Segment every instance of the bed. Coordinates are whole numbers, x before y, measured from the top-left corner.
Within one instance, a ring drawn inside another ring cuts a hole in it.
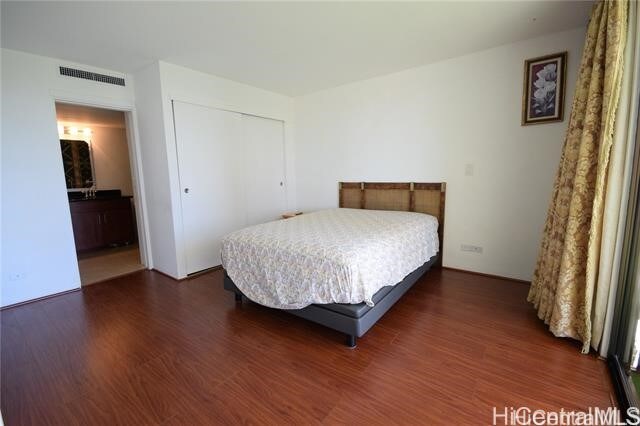
[[[363,336],[411,287],[430,267],[442,265],[441,251],[444,227],[445,183],[370,183],[340,182],[339,187],[339,208],[308,213],[292,218],[249,227],[226,236],[222,243],[222,258],[224,270],[224,288],[233,292],[238,302],[248,299],[268,307],[284,310],[292,314],[323,325],[346,334],[348,346],[354,347],[358,338]]]

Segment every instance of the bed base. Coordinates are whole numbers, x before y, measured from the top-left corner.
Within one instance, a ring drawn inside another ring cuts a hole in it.
[[[346,334],[346,345],[351,348],[356,347],[357,338],[362,337],[433,265],[437,263],[439,255],[436,255],[420,267],[413,271],[397,284],[391,288],[385,287],[378,292],[373,298],[375,305],[370,307],[363,303],[351,305],[347,304],[313,304],[301,309],[284,311]],[[236,302],[241,303],[244,296],[225,271],[224,276],[224,288],[234,293]]]
[[[357,344],[357,339],[355,336],[351,335],[346,335],[346,345],[350,348],[355,348]]]

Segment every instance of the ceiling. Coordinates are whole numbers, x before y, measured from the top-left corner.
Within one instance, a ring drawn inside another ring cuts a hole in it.
[[[158,2],[61,2],[1,1],[1,46],[127,73],[133,72],[157,60],[161,60],[288,95],[295,96],[355,81],[382,75],[500,45],[586,25],[592,2],[560,1],[448,2],[199,2],[174,1]]]
[[[120,111],[76,105],[61,103],[56,103],[56,117],[58,122],[65,123],[71,123],[89,127],[104,127],[125,128],[125,120],[124,113]]]

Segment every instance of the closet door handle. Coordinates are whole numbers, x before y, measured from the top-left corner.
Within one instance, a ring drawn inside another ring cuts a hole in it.
[[[281,180],[280,184],[281,188],[283,186],[283,182]]]
[[[184,188],[184,193],[187,194],[189,193],[189,188]]]

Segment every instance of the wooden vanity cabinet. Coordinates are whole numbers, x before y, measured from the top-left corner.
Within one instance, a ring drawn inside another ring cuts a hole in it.
[[[130,197],[119,197],[121,198],[84,200],[70,201],[70,207],[74,236],[77,252],[106,247],[130,244],[135,242],[135,225]]]

